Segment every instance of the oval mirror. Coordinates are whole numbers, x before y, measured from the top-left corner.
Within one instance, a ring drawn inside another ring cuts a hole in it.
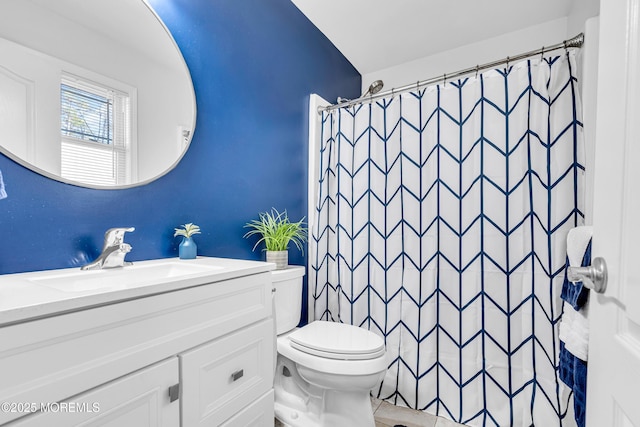
[[[143,184],[162,176],[176,165],[188,147],[195,124],[195,95],[189,72],[175,41],[157,15],[144,0],[1,0],[0,5],[0,152],[39,173],[60,181],[92,188],[123,188]]]

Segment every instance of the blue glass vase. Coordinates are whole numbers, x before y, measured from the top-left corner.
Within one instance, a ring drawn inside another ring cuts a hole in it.
[[[197,254],[197,245],[191,237],[184,237],[182,241],[179,246],[179,259],[195,259]]]

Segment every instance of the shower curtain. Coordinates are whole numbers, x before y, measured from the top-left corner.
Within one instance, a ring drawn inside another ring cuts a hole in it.
[[[558,378],[558,323],[561,316],[561,291],[566,255],[567,230],[583,222],[583,160],[581,110],[573,52],[550,58],[535,58],[481,74],[350,107],[323,113],[316,213],[310,228],[310,281],[316,319],[348,323],[371,330],[385,339],[389,363],[385,378],[373,395],[397,404],[422,410],[475,426],[575,426],[568,411],[570,395]]]

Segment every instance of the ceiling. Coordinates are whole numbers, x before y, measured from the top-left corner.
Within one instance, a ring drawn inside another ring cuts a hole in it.
[[[568,16],[577,0],[360,0],[291,0],[295,5],[325,34],[362,75],[482,40],[560,18]]]

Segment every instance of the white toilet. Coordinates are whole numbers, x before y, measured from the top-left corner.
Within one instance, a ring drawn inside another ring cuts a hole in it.
[[[301,328],[296,328],[300,318],[304,267],[295,267],[273,271],[274,300],[277,340],[277,358],[274,384],[276,418],[286,426],[295,427],[375,427],[369,393],[382,379],[387,367],[387,359],[383,339],[374,333],[362,328],[346,324],[322,321],[315,321]]]

